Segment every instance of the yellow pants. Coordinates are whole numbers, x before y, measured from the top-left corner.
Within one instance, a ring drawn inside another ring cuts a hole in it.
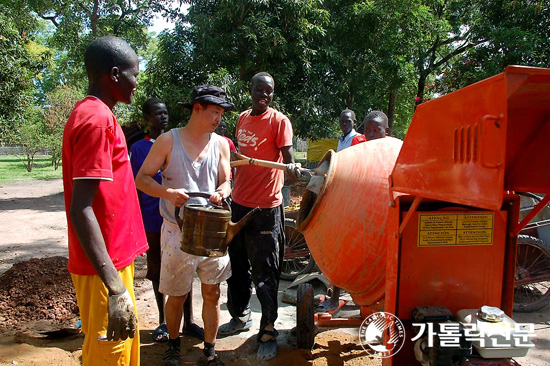
[[[82,366],[139,366],[139,347],[140,343],[139,336],[139,329],[136,329],[135,338],[122,341],[99,341],[98,337],[106,335],[108,320],[108,291],[98,275],[79,275],[71,274],[75,289],[81,318],[82,330],[85,336],[82,351]],[[121,278],[131,297],[136,310],[133,284],[134,274],[134,263],[118,271]]]

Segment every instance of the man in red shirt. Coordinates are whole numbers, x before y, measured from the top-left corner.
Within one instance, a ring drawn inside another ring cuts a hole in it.
[[[135,299],[133,285],[134,259],[148,249],[124,135],[112,111],[117,102],[131,103],[136,88],[139,65],[137,55],[124,40],[114,37],[101,37],[91,43],[85,53],[85,63],[89,81],[88,96],[76,104],[67,122],[63,137],[63,175],[65,206],[68,224],[69,254],[68,268],[75,286],[82,324],[82,330],[85,336],[82,352],[82,365],[139,365],[139,335],[135,310]]]
[[[227,129],[226,122],[222,120],[217,128],[215,132],[226,139],[229,145],[230,151],[236,152],[236,149],[233,142],[230,138],[226,136]]]
[[[230,151],[231,152],[237,152],[237,151],[231,138],[227,137],[226,135],[227,129],[226,122],[222,120],[219,125],[216,129],[215,132],[221,136],[225,138],[229,145]],[[233,177],[235,168],[232,168],[230,173],[230,177],[231,187],[233,187]]]
[[[278,308],[277,297],[280,269],[284,252],[284,214],[281,189],[283,185],[284,171],[249,165],[238,168],[235,175],[232,209],[232,221],[237,222],[255,207],[260,207],[262,211],[258,212],[233,240],[229,246],[232,274],[228,281],[228,309],[232,317],[230,322],[221,326],[218,335],[226,336],[250,329],[252,325],[249,303],[252,292],[252,283],[256,288],[256,293],[262,307],[262,315],[258,337],[260,344],[257,355],[259,360],[267,360],[276,356],[277,348],[276,340],[278,333],[274,327]],[[285,115],[270,107],[274,91],[274,80],[268,73],[262,72],[253,77],[250,91],[252,99],[252,108],[242,113],[239,118],[236,131],[239,152],[252,158],[290,164],[288,173],[299,177],[299,165],[294,163],[292,144],[293,132],[291,122]]]

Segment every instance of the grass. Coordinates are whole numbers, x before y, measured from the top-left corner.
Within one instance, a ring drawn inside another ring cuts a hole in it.
[[[60,166],[56,171],[51,164],[51,160],[49,156],[35,156],[34,163],[34,167],[30,173],[28,172],[23,164],[24,156],[6,155],[0,155],[0,184],[4,184],[13,183],[24,180],[30,180],[34,179],[41,180],[48,180],[62,177],[62,170]],[[306,152],[295,152],[295,158],[296,162],[306,163]]]
[[[34,163],[34,167],[30,173],[28,172],[23,164],[25,158],[24,156],[4,155],[0,155],[0,184],[13,183],[24,180],[33,180],[31,179],[44,180],[53,179],[62,177],[62,170],[60,166],[57,171],[53,169],[50,156],[35,156]]]

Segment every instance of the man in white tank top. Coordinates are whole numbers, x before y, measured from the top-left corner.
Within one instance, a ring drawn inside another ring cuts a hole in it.
[[[203,299],[204,343],[204,351],[207,365],[224,365],[215,352],[215,344],[220,316],[219,309],[220,283],[230,277],[231,273],[228,256],[220,257],[206,257],[191,255],[180,250],[181,232],[176,223],[173,207],[182,207],[190,198],[187,192],[198,191],[211,194],[208,201],[219,206],[231,193],[230,182],[230,159],[229,146],[226,140],[213,133],[218,126],[225,111],[231,110],[233,106],[226,98],[225,92],[220,88],[208,85],[194,87],[190,103],[179,103],[192,110],[188,124],[184,127],[172,130],[159,136],[153,145],[136,178],[136,187],[149,195],[161,198],[161,213],[164,219],[161,235],[161,271],[159,291],[169,296],[165,305],[166,321],[170,337],[168,347],[163,360],[165,365],[180,365],[180,349],[179,328],[182,318],[182,306],[191,287],[195,272],[199,274]],[[160,185],[153,178],[160,168],[162,172],[163,181]]]

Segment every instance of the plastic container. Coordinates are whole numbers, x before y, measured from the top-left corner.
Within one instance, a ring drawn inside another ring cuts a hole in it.
[[[529,340],[529,330],[524,330],[519,328],[514,320],[503,313],[499,315],[500,320],[494,319],[494,314],[491,315],[494,321],[482,320],[482,313],[477,309],[464,309],[457,312],[456,319],[465,324],[475,324],[475,330],[479,333],[475,340],[472,340],[472,344],[481,357],[486,358],[501,358],[522,357],[526,356],[530,348],[534,348],[534,344]]]

